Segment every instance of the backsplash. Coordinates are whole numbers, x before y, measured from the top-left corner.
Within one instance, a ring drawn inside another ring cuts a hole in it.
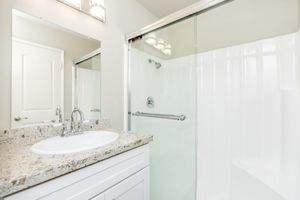
[[[46,138],[56,136],[61,134],[63,129],[62,125],[58,125],[48,124],[49,125],[44,125],[16,128],[8,130],[0,130],[0,145],[5,144],[15,143],[30,144],[34,143],[36,141]],[[95,120],[83,123],[82,130],[98,130],[103,129],[110,128],[110,120],[106,119],[103,119],[99,120]]]

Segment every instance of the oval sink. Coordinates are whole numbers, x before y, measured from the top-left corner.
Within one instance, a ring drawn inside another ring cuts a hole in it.
[[[107,131],[86,131],[81,134],[72,136],[62,137],[59,136],[46,139],[39,142],[35,144],[31,147],[31,151],[38,154],[45,154],[49,155],[58,154],[65,154],[79,152],[89,150],[103,146],[108,144],[118,139],[119,135],[119,134],[113,132]]]

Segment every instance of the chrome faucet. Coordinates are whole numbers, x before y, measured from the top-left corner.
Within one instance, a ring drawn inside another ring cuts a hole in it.
[[[83,113],[80,109],[75,107],[72,112],[71,115],[71,120],[70,125],[69,127],[68,123],[69,125],[68,120],[66,122],[62,123],[62,129],[61,136],[63,137],[73,135],[82,133],[81,132],[81,127],[83,123],[84,119],[84,117]],[[79,121],[75,121],[76,114],[79,114],[80,118],[80,120]]]
[[[71,127],[70,125],[71,130],[69,130],[73,133],[80,133],[81,131],[81,127],[84,120],[84,116],[82,111],[78,108],[75,107],[72,112],[71,115]],[[77,124],[75,121],[75,114],[78,113],[80,117],[80,120]]]

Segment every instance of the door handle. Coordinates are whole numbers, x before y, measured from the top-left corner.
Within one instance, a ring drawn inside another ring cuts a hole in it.
[[[91,109],[90,112],[101,112],[101,110],[99,109]]]
[[[24,119],[28,119],[28,117],[23,117],[17,116],[19,117],[15,117],[14,120],[16,121],[20,121]]]

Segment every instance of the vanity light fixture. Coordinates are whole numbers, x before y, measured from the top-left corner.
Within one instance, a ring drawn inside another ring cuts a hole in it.
[[[156,43],[155,48],[157,48],[159,50],[163,50],[165,46],[165,44],[163,40],[159,40],[157,44]]]
[[[92,17],[96,19],[101,21],[101,22],[105,23],[106,19],[106,10],[104,6],[104,0],[55,0],[69,6],[75,9]]]

